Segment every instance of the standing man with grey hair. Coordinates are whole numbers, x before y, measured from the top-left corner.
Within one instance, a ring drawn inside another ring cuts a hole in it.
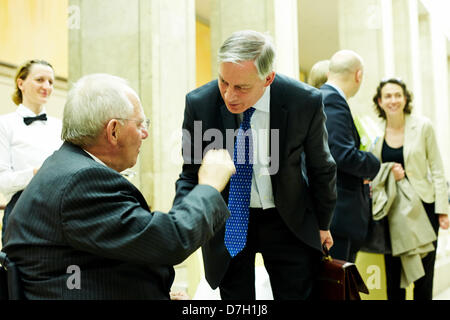
[[[255,299],[255,255],[258,251],[262,254],[275,299],[306,299],[310,298],[316,271],[321,259],[322,243],[330,247],[333,243],[329,228],[336,198],[335,183],[336,168],[328,147],[321,93],[298,81],[273,72],[275,50],[268,36],[254,31],[241,31],[232,34],[219,49],[219,78],[189,93],[186,98],[185,116],[183,126],[183,170],[177,183],[176,206],[197,184],[197,173],[202,153],[212,147],[206,142],[211,140],[212,133],[216,133],[213,144],[217,148],[222,142],[233,156],[237,171],[222,194],[228,205],[231,215],[226,224],[202,247],[206,278],[212,288],[219,287],[222,299]],[[302,175],[301,154],[306,155],[307,178]],[[203,133],[202,141],[195,138]]]
[[[366,237],[371,216],[368,181],[375,177],[380,167],[380,162],[373,154],[360,150],[360,137],[356,128],[347,100],[357,94],[363,79],[363,62],[361,57],[356,53],[350,50],[341,50],[334,54],[330,60],[328,80],[320,89],[323,95],[323,100],[327,117],[326,124],[329,135],[329,144],[331,153],[337,164],[337,188],[338,196],[331,226],[331,230],[334,240],[334,245],[330,252],[332,257],[348,261],[355,262],[357,253],[361,247]]]
[[[6,231],[3,251],[18,265],[26,299],[169,299],[169,293],[174,277],[173,265],[181,262],[212,236],[224,223],[229,214],[225,203],[220,194],[234,171],[234,166],[227,150],[216,150],[207,153],[198,172],[199,185],[167,213],[151,212],[143,196],[120,172],[133,166],[136,162],[142,141],[148,137],[148,125],[138,96],[123,79],[105,74],[87,75],[77,81],[69,92],[64,111],[62,137],[65,142],[61,148],[48,158],[21,196],[12,212]]]

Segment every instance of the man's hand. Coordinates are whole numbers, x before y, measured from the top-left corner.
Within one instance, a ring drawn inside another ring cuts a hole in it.
[[[323,245],[325,244],[328,250],[333,246],[333,239],[329,230],[320,230],[320,232],[321,244]]]
[[[198,184],[204,184],[209,185],[213,187],[220,192],[224,189],[228,182],[232,174],[234,174],[236,170],[233,162],[227,150],[223,149],[219,150],[209,150],[205,155],[203,159],[202,164],[198,172]]]

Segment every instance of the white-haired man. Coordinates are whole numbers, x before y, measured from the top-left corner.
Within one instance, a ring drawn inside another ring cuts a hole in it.
[[[25,297],[29,299],[170,299],[169,293],[174,277],[173,265],[181,262],[212,236],[224,223],[229,214],[225,203],[220,194],[234,170],[233,163],[225,150],[215,150],[207,154],[198,174],[200,184],[178,205],[173,207],[168,214],[150,211],[143,196],[120,172],[134,165],[142,142],[148,135],[148,125],[138,95],[121,78],[104,74],[87,75],[76,82],[68,94],[64,112],[62,137],[65,141],[62,147],[48,158],[21,196],[12,213],[5,235],[4,251],[20,270]]]

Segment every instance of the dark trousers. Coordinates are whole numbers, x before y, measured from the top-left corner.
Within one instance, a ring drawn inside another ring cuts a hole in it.
[[[20,196],[23,191],[18,191],[20,192],[15,193],[4,209],[4,213],[2,221],[2,242],[3,246],[5,244],[4,240],[4,236],[8,220],[9,216],[15,205]]]
[[[318,268],[320,264],[322,253],[308,246],[299,240],[288,228],[278,213],[276,209],[263,210],[250,208],[250,213],[246,247],[231,260],[227,271],[219,287],[222,300],[255,300],[255,256],[258,251],[264,259],[264,264],[269,276],[273,294],[274,300],[287,300],[292,299],[305,300],[310,298],[311,293]]]
[[[385,255],[386,282],[387,288],[387,300],[406,300],[406,290],[401,288],[400,289],[401,269],[401,261],[399,257],[394,257],[391,255]],[[425,273],[423,277],[414,282],[414,300],[431,300],[433,291],[434,268],[436,253],[437,241],[433,242],[435,249],[433,252],[429,252],[422,260]],[[439,226],[438,215],[435,214],[434,209],[434,204],[423,203],[426,212],[436,234],[438,233]]]
[[[356,259],[358,251],[363,247],[364,241],[362,240],[359,241],[352,239],[348,236],[341,236],[333,233],[333,229],[331,232],[333,239],[333,245],[329,251],[331,257],[340,260],[342,260],[354,263]],[[372,201],[370,193],[370,189],[369,184],[364,184],[363,188],[365,196],[367,202],[367,206],[370,210],[368,214],[371,216],[372,214]]]
[[[357,253],[362,246],[362,242],[355,241],[345,237],[336,236],[332,235],[333,237],[333,245],[330,250],[330,256],[333,258],[350,262],[354,263],[356,259]]]

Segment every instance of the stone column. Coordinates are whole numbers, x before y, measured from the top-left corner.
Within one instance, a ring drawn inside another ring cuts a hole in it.
[[[414,94],[414,107],[416,112],[422,113],[422,92],[420,62],[419,11],[417,0],[392,0],[393,7],[394,41],[395,76],[400,78],[406,83],[408,87]]]
[[[420,59],[419,61],[421,80],[420,82],[423,94],[420,103],[423,107],[419,113],[424,115],[433,121],[435,116],[434,109],[429,107],[435,105],[434,87],[434,78],[432,72],[432,64],[433,66],[432,57],[433,55],[431,45],[431,25],[429,13],[423,8],[419,12],[418,20],[419,32],[419,53]]]
[[[450,92],[450,39],[448,39],[447,44],[447,52],[449,53],[447,59],[447,79],[449,79],[447,83],[448,88],[447,92]],[[447,166],[446,171],[447,182],[448,181],[450,181],[450,170]],[[447,162],[445,163],[450,163],[450,154],[447,154],[448,158],[447,158],[443,160]],[[449,111],[447,119],[447,123],[450,124],[450,113]],[[449,96],[448,105],[448,110],[450,110],[450,98]],[[450,141],[450,129],[446,129],[449,130],[449,137],[446,142]],[[448,142],[446,146],[444,144],[444,147],[448,149]],[[450,249],[450,240],[449,242],[449,251]],[[450,150],[446,151],[450,153]]]
[[[70,0],[70,6],[79,12],[79,27],[70,28],[69,43],[69,81],[73,82],[83,75],[98,72],[105,72],[126,78],[140,96],[146,116],[151,120],[148,139],[143,143],[138,163],[133,169],[139,173],[130,180],[138,186],[154,210],[168,211],[171,207],[175,190],[174,184],[181,170],[181,128],[183,116],[185,94],[195,87],[195,17],[194,0],[113,0]]]
[[[181,152],[181,129],[184,116],[185,95],[195,87],[195,11],[194,0],[151,0],[141,0],[141,23],[140,27],[141,39],[141,84],[140,89],[143,105],[152,122],[150,136],[141,158],[142,164],[141,183],[143,192],[151,201],[153,209],[162,210],[166,212],[172,207],[172,203],[175,192],[175,183],[181,170],[182,161]]]
[[[232,33],[239,30],[250,29],[265,33],[266,32],[273,38],[277,52],[275,67],[276,71],[292,77],[298,80],[299,74],[298,41],[297,0],[285,0],[281,1],[273,0],[211,0],[211,33],[212,63],[213,77],[216,77],[218,68],[217,61],[217,52],[224,40],[229,37]]]
[[[381,78],[395,74],[395,68],[393,60],[392,17],[391,0],[369,0],[365,1],[357,0],[339,0],[339,43],[340,49],[349,49],[358,53],[364,59],[364,77],[363,82],[359,91],[349,102],[352,112],[359,115],[369,115],[373,118],[376,118],[373,107],[372,98],[376,91],[376,88]]]
[[[434,116],[432,119],[435,126],[435,130],[448,182],[450,179],[450,152],[449,148],[450,134],[449,125],[448,121],[450,112],[448,107],[449,105],[449,94],[447,90],[449,81],[447,72],[448,66],[447,36],[444,33],[443,24],[440,23],[440,13],[438,8],[432,7],[430,13],[430,48],[431,60],[427,61],[427,64],[423,64],[422,74],[429,73],[433,76],[433,87],[429,94],[433,96],[434,105],[423,102],[424,110],[429,108],[433,110]]]
[[[447,38],[444,33],[444,29],[440,23],[440,14],[439,9],[434,7],[433,3],[421,2],[419,5],[419,22],[420,56],[420,67],[422,91],[421,101],[422,107],[419,111],[433,122],[447,178],[450,177],[450,166],[449,162],[450,156],[450,151],[448,148],[448,142],[450,138],[450,133],[448,127],[449,112],[448,75],[445,71],[448,67]]]

